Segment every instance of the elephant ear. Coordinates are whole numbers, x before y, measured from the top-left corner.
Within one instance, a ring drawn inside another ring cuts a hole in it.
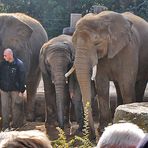
[[[48,48],[48,43],[45,43],[42,47],[40,51],[39,62],[40,70],[41,68],[42,73],[46,74],[47,70],[46,71],[46,67],[45,64],[46,66],[45,61],[46,48]]]
[[[22,47],[22,43],[27,41],[30,38],[33,31],[31,27],[29,26],[24,22],[20,20],[14,16],[10,15],[8,15],[6,20],[5,27],[5,31],[3,41],[4,46],[15,47],[13,48],[18,48]]]
[[[70,52],[70,58],[72,62],[74,61],[75,51],[74,47],[72,43],[73,42],[66,42],[65,40],[64,44],[66,45]]]
[[[109,32],[108,41],[108,58],[112,58],[119,53],[122,49],[128,45],[131,39],[132,30],[131,32],[132,24],[132,22],[131,22],[126,18],[121,15],[119,15],[119,16],[115,18],[117,19],[112,20],[108,26],[108,34]]]

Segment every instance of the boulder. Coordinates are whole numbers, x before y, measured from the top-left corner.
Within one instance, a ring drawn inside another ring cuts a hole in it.
[[[117,107],[115,111],[114,118],[113,122],[115,123],[124,122],[131,122],[138,125],[141,128],[146,132],[148,132],[148,102],[143,102],[141,103],[134,103],[121,105]]]

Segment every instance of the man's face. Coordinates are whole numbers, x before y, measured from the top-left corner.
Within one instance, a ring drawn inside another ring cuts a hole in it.
[[[3,55],[4,59],[9,62],[10,60],[11,62],[12,57],[11,53],[5,51]]]

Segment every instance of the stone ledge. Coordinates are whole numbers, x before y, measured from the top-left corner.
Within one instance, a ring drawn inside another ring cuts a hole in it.
[[[144,102],[140,103],[134,103],[121,105],[117,107],[114,115],[114,121],[113,121],[114,123],[125,122],[131,122],[136,124],[146,132],[148,132],[148,102]]]

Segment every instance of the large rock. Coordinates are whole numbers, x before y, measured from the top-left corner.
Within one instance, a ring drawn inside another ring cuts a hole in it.
[[[113,121],[114,123],[123,122],[131,122],[136,124],[146,132],[148,132],[148,102],[143,102],[141,103],[133,103],[129,104],[121,105],[117,107],[114,115],[114,121]]]

